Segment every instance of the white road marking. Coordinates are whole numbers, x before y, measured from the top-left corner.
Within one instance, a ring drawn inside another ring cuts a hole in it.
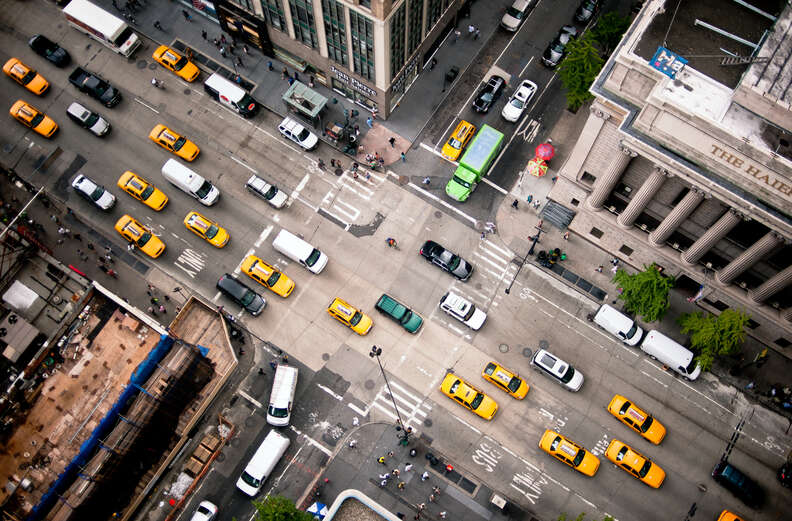
[[[218,291],[214,296],[211,301],[216,303],[218,299],[222,296],[222,292]]]
[[[491,265],[494,267],[503,271],[508,267],[508,263],[501,262],[500,264],[495,262],[487,257],[483,255],[477,250],[473,252],[474,256]]]
[[[262,408],[264,406],[263,405],[251,396],[243,391],[239,389],[238,394],[239,394],[244,398],[254,405],[254,406],[258,408]]]
[[[134,100],[136,102],[147,108],[156,114],[160,114],[160,112],[140,99],[136,97]]]
[[[273,228],[273,224],[270,224],[262,231],[254,245],[256,248],[260,247],[263,242],[267,239]]]
[[[476,433],[480,435],[483,433],[478,429],[463,420],[457,416],[453,414],[451,414],[452,417]]]
[[[457,166],[460,164],[456,161],[452,161],[447,158],[443,156],[441,152],[436,150],[436,147],[432,147],[422,142],[418,145],[423,148],[429,152]]]
[[[241,160],[238,159],[232,155],[227,156],[241,166],[249,170],[252,174],[257,174],[258,172],[254,169]]]
[[[532,55],[529,60],[521,71],[519,75],[521,77],[525,72],[525,71],[532,62],[534,57]]]
[[[339,401],[343,401],[343,396],[339,395],[334,392],[329,388],[323,385],[317,383],[317,387],[335,399]]]
[[[328,456],[332,456],[332,452],[319,442],[295,428],[294,426],[290,425],[290,429],[295,432],[299,436],[301,436],[307,440],[309,444],[317,448],[323,452]],[[293,457],[293,461],[296,457],[296,454],[294,459]]]
[[[504,194],[504,195],[509,193],[508,191],[496,184],[488,180],[487,177],[483,177],[481,181],[482,182],[487,184],[493,188]],[[493,169],[495,165],[496,164],[493,164]],[[497,159],[496,162],[497,164]]]
[[[349,221],[353,221],[360,215],[360,211],[353,206],[347,203],[339,198],[336,198],[332,206],[339,212],[347,216]],[[350,209],[348,211],[344,209],[344,208]]]
[[[461,217],[465,218],[470,222],[474,224],[478,221],[474,218],[466,214],[460,210],[452,206],[438,197],[433,194],[410,182],[406,185],[408,186],[421,194],[433,199],[441,204]]]
[[[193,279],[197,273],[202,270],[205,265],[205,254],[188,248],[182,252],[174,263],[174,265],[181,269]]]

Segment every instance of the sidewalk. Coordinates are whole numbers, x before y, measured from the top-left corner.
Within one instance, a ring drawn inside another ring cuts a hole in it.
[[[566,160],[574,145],[568,136],[578,136],[589,114],[585,106],[574,115],[566,110],[549,134],[557,151],[545,176],[538,178],[526,175],[503,200],[497,212],[496,222],[500,239],[522,259],[532,244],[527,237],[533,236],[557,171]],[[617,299],[617,286],[613,283],[610,261],[613,257],[582,237],[572,234],[567,241],[563,240],[564,231],[556,228],[545,220],[541,226],[545,231],[534,251],[559,248],[568,255],[558,268],[566,270],[563,276],[552,274],[592,300],[591,311],[604,302],[623,309],[623,302]],[[742,361],[722,359],[716,361],[711,371],[720,381],[743,391],[748,399],[792,419],[792,410],[785,410],[767,395],[772,385],[788,386],[792,372],[792,360],[769,350],[767,362],[761,367],[749,366],[738,375],[729,374],[733,366],[744,366],[765,349],[764,345],[749,335],[750,329],[746,334]],[[689,339],[682,334],[676,321],[681,314],[703,310],[694,303],[687,302],[688,295],[673,289],[670,294],[671,307],[665,317],[658,323],[643,325],[645,329],[656,329],[684,344]],[[604,296],[598,300],[596,291],[583,291],[586,282],[603,290]],[[534,254],[526,261],[539,270],[550,273],[548,269],[540,266]],[[525,201],[529,194],[542,203],[539,209],[535,209]],[[621,264],[620,266],[633,272],[643,268]],[[519,200],[517,211],[510,206],[515,198]],[[581,280],[571,282],[572,274],[577,275]],[[599,265],[603,266],[602,274],[596,271]],[[586,311],[582,311],[579,318],[584,319]],[[753,387],[747,387],[752,381]]]
[[[403,514],[403,519],[415,519],[416,513],[421,512],[420,519],[443,519],[440,512],[445,512],[447,520],[484,521],[525,519],[525,514],[515,505],[509,504],[508,514],[504,514],[490,503],[491,491],[474,476],[466,476],[463,470],[455,468],[454,462],[446,459],[442,455],[428,451],[426,446],[419,437],[412,437],[408,446],[399,445],[398,432],[393,424],[381,422],[364,423],[353,430],[340,442],[323,473],[317,480],[322,495],[317,500],[330,503],[343,489],[356,488],[396,515]],[[310,493],[297,506],[304,509],[316,500]],[[348,447],[351,440],[357,442],[353,448]],[[384,465],[378,462],[379,457],[384,457]],[[400,481],[404,483],[403,488],[399,488]],[[394,475],[394,469],[398,470],[398,476]],[[427,479],[421,479],[425,472]],[[387,482],[382,486],[383,479]]]

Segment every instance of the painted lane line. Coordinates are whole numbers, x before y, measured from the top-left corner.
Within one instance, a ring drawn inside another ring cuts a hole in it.
[[[526,64],[521,71],[519,75],[519,77],[522,77],[525,72],[525,71],[532,62],[534,57],[532,55]]]
[[[254,174],[255,174],[259,173],[254,169],[241,160],[238,159],[232,155],[229,156],[230,160],[231,159]]]
[[[455,166],[459,166],[457,161],[452,161],[443,156],[442,153],[436,150],[436,147],[431,147],[425,143],[421,142],[419,146],[423,148],[429,152],[439,157],[444,160],[449,162],[455,165]]]
[[[338,401],[343,401],[343,396],[337,394],[329,388],[323,385],[317,383],[317,387]]]
[[[449,413],[451,417],[452,417],[465,426],[466,426],[476,433],[476,434],[481,435],[482,433],[481,431],[463,420],[457,416]]]
[[[662,382],[658,379],[654,377],[643,370],[639,371],[647,377],[653,380],[660,385],[667,389],[669,385]]]
[[[257,408],[262,408],[263,406],[262,404],[242,390],[239,390],[238,393],[239,394],[244,398],[254,405]]]
[[[413,189],[417,192],[432,199],[441,204],[461,217],[465,218],[465,219],[474,224],[478,221],[474,218],[466,214],[460,210],[452,206],[438,197],[433,194],[410,182],[406,185]]]
[[[318,206],[314,206],[311,202],[305,199],[300,196],[298,196],[293,199],[303,204],[312,210],[312,211],[317,212],[319,208]]]
[[[333,207],[336,211],[340,212],[348,217],[347,221],[354,221],[360,215],[360,211],[354,206],[338,198],[334,202]],[[344,210],[345,206],[348,210]]]
[[[147,108],[156,114],[160,114],[160,112],[140,99],[138,98],[134,98],[134,101],[143,106]]]
[[[483,182],[500,192],[505,195],[509,193],[508,191],[496,184],[488,180],[487,177],[483,177],[480,182]],[[497,165],[497,159],[496,162],[493,166],[494,167],[496,163]],[[499,156],[498,160],[501,157]]]
[[[263,242],[267,239],[272,230],[274,226],[274,225],[270,224],[262,231],[257,240],[254,244],[255,248],[259,248]]]
[[[288,427],[299,436],[297,437],[302,437],[306,439],[309,444],[317,448],[323,452],[328,456],[332,456],[332,451],[329,450],[323,445],[306,434],[302,432],[297,429],[292,425]],[[292,459],[292,461],[295,461],[299,450]],[[284,474],[280,475],[283,476]]]
[[[218,291],[211,300],[216,303],[218,299],[222,296],[222,292]]]

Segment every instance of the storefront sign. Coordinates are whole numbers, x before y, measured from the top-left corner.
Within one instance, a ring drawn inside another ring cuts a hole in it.
[[[376,97],[376,91],[340,70],[331,65],[330,69],[335,75],[337,79],[357,90],[371,97]]]
[[[763,183],[768,187],[777,191],[787,196],[792,195],[792,182],[781,180],[776,174],[771,171],[767,170],[747,159],[744,159],[735,154],[733,154],[713,143],[710,147],[710,154],[719,161],[741,170],[742,172],[751,176],[758,181]]]

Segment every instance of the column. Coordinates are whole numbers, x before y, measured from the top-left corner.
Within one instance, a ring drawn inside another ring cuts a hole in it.
[[[638,154],[624,145],[620,145],[620,149],[621,153],[616,155],[609,165],[605,173],[598,177],[593,190],[587,199],[586,203],[588,208],[595,211],[601,210],[604,202],[613,189],[631,160]]]
[[[749,248],[716,273],[716,280],[723,285],[727,285],[731,283],[733,279],[748,269],[776,247],[782,240],[781,236],[771,230]]]
[[[724,237],[741,221],[743,217],[740,213],[733,209],[729,209],[726,213],[687,249],[681,256],[682,262],[690,266],[698,262],[704,254],[708,252],[719,241]]]
[[[762,284],[757,288],[749,292],[749,294],[752,300],[757,303],[761,303],[776,293],[782,290],[792,282],[792,265],[787,267],[787,268],[773,276]]]
[[[649,236],[650,243],[655,246],[662,246],[666,240],[679,226],[695,209],[704,197],[704,192],[695,188],[691,188],[680,203],[670,212],[657,228]]]
[[[660,167],[656,167],[648,179],[642,185],[631,200],[626,208],[619,216],[617,220],[617,224],[626,229],[631,228],[636,219],[652,199],[662,186],[669,174],[667,171]]]
[[[781,312],[784,319],[788,322],[792,322],[792,307],[788,307],[790,308],[786,308]]]

